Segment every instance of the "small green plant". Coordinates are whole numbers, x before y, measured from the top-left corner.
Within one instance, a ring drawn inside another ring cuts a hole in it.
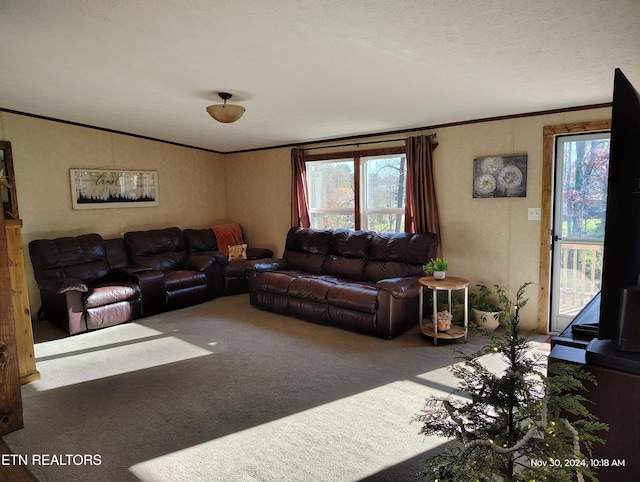
[[[413,420],[422,423],[421,434],[453,439],[445,450],[427,459],[423,475],[425,480],[460,481],[476,480],[485,482],[544,481],[598,480],[589,461],[593,443],[605,443],[596,433],[609,428],[588,411],[586,398],[581,394],[585,390],[584,381],[595,383],[595,377],[578,365],[555,363],[548,365],[545,357],[530,350],[527,336],[520,333],[520,310],[526,305],[525,290],[529,283],[524,283],[518,290],[515,301],[510,301],[505,292],[506,331],[502,337],[486,331],[478,333],[487,339],[487,345],[469,355],[457,350],[459,361],[448,369],[459,381],[457,390],[448,396],[430,396],[423,409]],[[576,463],[561,465],[543,463],[552,460],[571,460]],[[496,368],[498,358],[504,367]]]
[[[470,306],[480,311],[491,312],[497,312],[504,311],[508,303],[508,300],[506,290],[498,285],[494,285],[495,290],[483,284],[477,284],[478,289],[478,293],[470,293],[469,298]]]
[[[488,319],[486,313],[500,313],[496,315],[491,315],[503,326],[508,313],[509,300],[505,289],[496,284],[493,289],[483,284],[476,284],[479,290],[478,293],[471,293],[469,296],[470,307],[479,312],[482,312],[481,319],[486,324]]]
[[[438,258],[434,259],[432,258],[427,264],[423,265],[423,269],[425,273],[445,272],[449,269],[449,265],[447,261],[438,257]]]

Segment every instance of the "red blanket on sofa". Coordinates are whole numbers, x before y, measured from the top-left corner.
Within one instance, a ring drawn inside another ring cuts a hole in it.
[[[228,247],[237,245],[244,244],[241,228],[238,223],[230,223],[226,224],[213,225],[211,228],[215,234],[218,247],[218,251],[228,258],[229,254]]]

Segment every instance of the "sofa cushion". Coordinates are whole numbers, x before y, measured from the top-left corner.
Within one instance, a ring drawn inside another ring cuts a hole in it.
[[[322,273],[322,265],[324,260],[330,249],[330,245],[332,237],[332,231],[328,230],[321,230],[295,227],[290,229],[288,233],[283,256],[291,269],[303,270],[312,273]]]
[[[141,316],[141,303],[140,299],[132,299],[123,301],[109,305],[100,306],[87,310],[86,315],[86,328],[90,330],[99,329],[119,324],[125,322],[137,319]]]
[[[175,227],[170,228],[128,232],[124,234],[124,240],[132,262],[136,264],[150,267],[154,269],[163,270],[174,269],[180,264],[186,255],[186,249],[181,229]]]
[[[290,283],[297,277],[298,273],[294,272],[281,272],[275,271],[273,272],[262,272],[257,274],[254,281],[254,286],[255,290],[268,293],[272,293],[280,295],[287,295]]]
[[[325,255],[308,253],[295,251],[285,251],[284,256],[288,266],[296,270],[301,270],[310,273],[318,274],[322,273],[322,267],[325,259]]]
[[[74,237],[66,237],[51,239],[34,240],[29,243],[29,249],[36,279],[69,277],[79,279],[89,283],[104,277],[109,273],[110,267],[106,257],[106,250],[103,238],[99,234],[93,233]]]
[[[185,229],[183,233],[190,253],[206,253],[218,250],[216,238],[213,230],[209,228],[210,229]]]
[[[123,301],[138,299],[140,295],[139,287],[133,283],[121,283],[119,284],[107,284],[91,287],[85,297],[85,308],[89,309],[97,307],[111,304]]]
[[[378,306],[377,297],[378,291],[374,283],[358,282],[350,282],[343,284],[336,284],[330,287],[328,292],[327,299],[329,305],[367,313],[376,313]]]
[[[330,253],[325,258],[322,265],[322,273],[345,277],[355,280],[361,280],[363,275],[366,262],[369,254],[370,242],[372,237],[372,233],[367,231],[352,231],[344,229],[334,231],[330,246]]]
[[[288,293],[290,297],[318,302],[326,302],[328,292],[331,287],[334,286],[335,282],[321,277],[299,277],[292,280],[288,289]]]
[[[316,254],[325,255],[329,253],[331,239],[333,235],[333,231],[329,230],[321,230],[317,229],[293,227],[289,231],[286,239],[285,250],[299,251],[311,254]]]
[[[355,231],[342,228],[333,232],[330,245],[330,253],[346,257],[365,258],[369,256],[371,241],[373,237],[373,232],[369,231]]]
[[[247,259],[247,244],[240,244],[238,245],[228,246],[228,251],[229,255],[228,257],[229,261],[243,259]]]
[[[175,291],[186,288],[191,288],[200,285],[206,285],[207,279],[205,274],[201,272],[190,270],[172,270],[164,273],[165,287],[167,291]]]
[[[374,233],[372,238],[369,259],[365,268],[363,278],[368,281],[378,281],[382,279],[401,277],[424,276],[422,265],[426,264],[431,258],[435,257],[437,245],[437,235],[430,233],[411,234],[407,233]]]

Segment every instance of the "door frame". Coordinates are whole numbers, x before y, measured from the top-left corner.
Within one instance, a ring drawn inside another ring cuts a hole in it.
[[[593,131],[605,131],[611,129],[611,119],[545,126],[543,130],[542,188],[541,201],[540,261],[539,272],[538,312],[537,317],[537,332],[543,334],[550,334],[550,307],[551,285],[551,264],[552,260],[551,243],[553,224],[554,169],[555,137],[562,134],[583,133]]]

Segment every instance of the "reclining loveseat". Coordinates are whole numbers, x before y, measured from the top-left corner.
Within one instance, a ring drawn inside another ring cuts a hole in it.
[[[253,261],[249,274],[250,303],[256,307],[310,321],[386,338],[395,337],[419,321],[419,278],[424,275],[422,266],[436,255],[438,236],[433,233],[387,233],[368,231],[328,230],[293,227],[288,231],[283,258]]]

